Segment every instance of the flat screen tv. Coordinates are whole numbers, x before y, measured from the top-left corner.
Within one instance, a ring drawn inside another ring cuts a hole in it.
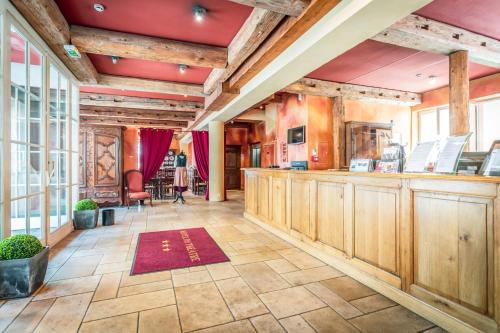
[[[288,144],[301,144],[305,143],[305,126],[299,126],[301,127],[292,128],[288,129]]]

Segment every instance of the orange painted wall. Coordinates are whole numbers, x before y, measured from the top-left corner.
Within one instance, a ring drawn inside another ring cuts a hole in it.
[[[129,170],[137,169],[138,167],[139,154],[138,150],[139,134],[137,128],[126,128],[123,133],[123,171],[125,172]]]
[[[308,157],[309,161],[308,165],[309,169],[315,170],[321,170],[333,168],[333,100],[332,98],[314,96],[306,96],[308,115],[306,130]],[[316,150],[318,157],[318,162],[312,161],[311,157],[314,149]]]
[[[187,156],[187,164],[190,165],[194,165],[193,145],[193,143],[191,142],[189,142],[187,146],[187,150],[189,150],[186,152]]]
[[[289,167],[291,161],[301,161],[308,160],[307,154],[308,150],[309,134],[314,131],[308,126],[308,105],[309,96],[305,96],[300,102],[297,95],[287,94],[283,96],[283,102],[278,106],[277,117],[277,127],[278,159],[280,166]],[[287,142],[288,129],[299,126],[306,126],[306,144],[287,145],[288,155],[287,162],[282,162],[281,144]]]

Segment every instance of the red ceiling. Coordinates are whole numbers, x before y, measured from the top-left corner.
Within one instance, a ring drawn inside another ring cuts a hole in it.
[[[139,97],[165,99],[181,100],[202,102],[205,101],[203,97],[188,96],[169,94],[150,92],[136,91],[120,89],[104,88],[100,88],[85,86],[80,86],[80,92],[94,93],[105,94],[117,95]]]

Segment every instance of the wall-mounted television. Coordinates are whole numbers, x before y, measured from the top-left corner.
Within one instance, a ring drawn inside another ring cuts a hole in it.
[[[297,127],[288,129],[288,144],[301,144],[305,143],[305,126],[301,126]]]

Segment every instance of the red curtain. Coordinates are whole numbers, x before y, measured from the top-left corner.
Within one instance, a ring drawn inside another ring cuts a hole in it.
[[[168,151],[174,134],[173,130],[155,129],[147,128],[145,129],[140,129],[140,142],[141,146],[140,165],[140,170],[143,174],[145,183],[149,181],[157,172],[161,166]]]
[[[209,179],[209,150],[208,131],[192,131],[193,145],[194,155],[196,163],[197,170],[200,178],[207,183],[205,199],[208,200],[209,194],[209,185],[208,187]]]

